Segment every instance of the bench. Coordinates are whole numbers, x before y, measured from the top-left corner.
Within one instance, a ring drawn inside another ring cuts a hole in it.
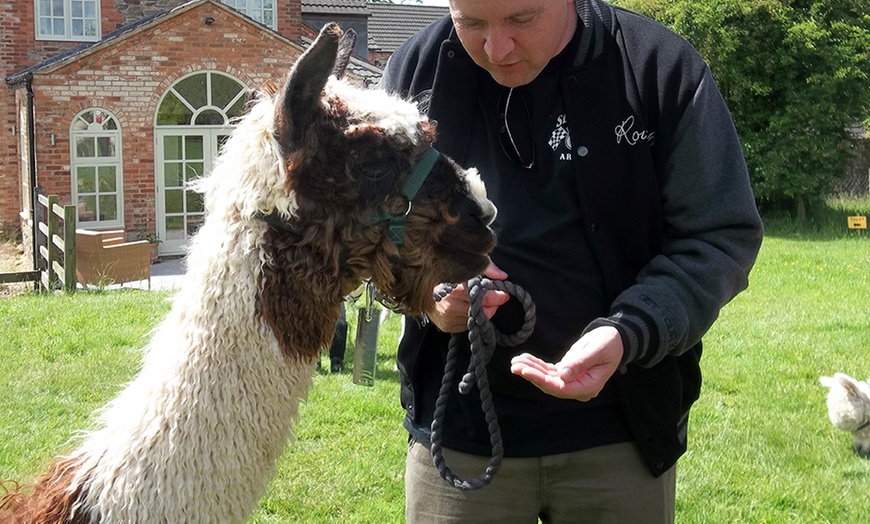
[[[94,230],[76,229],[76,271],[78,283],[84,284],[107,285],[146,280],[150,290],[150,243],[144,240],[127,242],[123,230],[98,231]]]

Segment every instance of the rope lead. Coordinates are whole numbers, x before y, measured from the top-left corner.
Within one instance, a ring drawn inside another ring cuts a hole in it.
[[[457,354],[461,344],[461,334],[453,334],[450,340],[441,387],[436,402],[431,430],[431,451],[433,462],[443,479],[459,490],[476,490],[488,485],[500,467],[504,454],[501,432],[494,406],[485,367],[492,357],[497,344],[506,347],[515,346],[526,340],[533,332],[535,321],[535,306],[527,292],[520,287],[506,281],[492,280],[482,277],[474,277],[467,284],[470,305],[468,323],[468,336],[470,343],[471,354],[469,366],[458,386],[459,393],[465,395],[471,392],[473,385],[477,386],[490,437],[491,450],[491,460],[482,475],[476,479],[464,480],[455,475],[447,466],[442,451],[443,427],[447,404],[455,371]],[[483,310],[482,300],[487,290],[502,290],[521,301],[525,312],[523,326],[513,335],[505,335],[495,329]],[[435,295],[435,300],[439,301],[452,291],[455,286],[445,285]]]

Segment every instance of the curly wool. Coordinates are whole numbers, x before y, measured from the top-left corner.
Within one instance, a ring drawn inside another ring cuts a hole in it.
[[[840,430],[850,432],[853,438],[853,447],[858,454],[864,456],[870,456],[870,382],[862,382],[842,373],[837,373],[832,377],[819,377],[822,385],[830,388],[826,401],[829,419],[835,428]]]

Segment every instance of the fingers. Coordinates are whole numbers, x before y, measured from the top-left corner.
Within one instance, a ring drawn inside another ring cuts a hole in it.
[[[484,272],[484,276],[493,280],[505,280],[508,278],[508,274],[496,266],[494,262],[490,261],[489,265]]]
[[[482,308],[486,317],[491,319],[500,306],[504,304],[510,299],[510,295],[504,291],[496,290],[489,290],[484,295],[482,301]]]
[[[511,364],[511,372],[526,379],[546,394],[559,398],[587,401],[596,396],[598,392],[593,385],[590,389],[590,384],[579,381],[564,381],[560,376],[556,365],[552,364],[526,353],[513,358]]]
[[[511,372],[527,380],[544,392],[555,397],[583,401],[587,401],[597,396],[618,367],[623,351],[621,340],[615,328],[605,327],[592,330],[571,347],[559,363],[550,363],[526,353],[513,357],[511,364]]]
[[[459,333],[467,330],[468,314],[470,306],[466,284],[459,284],[447,295],[435,304],[435,310],[428,316],[438,329],[446,333]],[[492,318],[500,306],[506,303],[511,298],[508,293],[498,290],[487,290],[483,295],[481,302],[482,309],[487,318]],[[492,278],[501,277],[507,278],[507,274],[500,270],[492,262],[487,271],[492,270]]]
[[[524,353],[514,357],[511,362],[511,370],[520,370],[530,373],[546,375],[557,375],[558,371],[556,366],[545,361],[528,353]]]
[[[459,333],[467,330],[467,321],[469,306],[468,296],[466,290],[465,285],[460,284],[446,296],[436,303],[434,310],[429,316],[430,319],[440,331],[447,333]]]

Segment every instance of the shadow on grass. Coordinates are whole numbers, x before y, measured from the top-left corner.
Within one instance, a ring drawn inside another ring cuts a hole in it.
[[[861,216],[870,217],[870,197],[864,198],[832,198],[814,205],[809,210],[806,219],[802,220],[797,219],[792,213],[780,210],[767,211],[762,208],[762,216],[765,228],[765,236],[800,241],[824,242],[846,238],[853,238],[861,240],[870,238],[870,232],[850,229],[848,218],[852,216]]]

